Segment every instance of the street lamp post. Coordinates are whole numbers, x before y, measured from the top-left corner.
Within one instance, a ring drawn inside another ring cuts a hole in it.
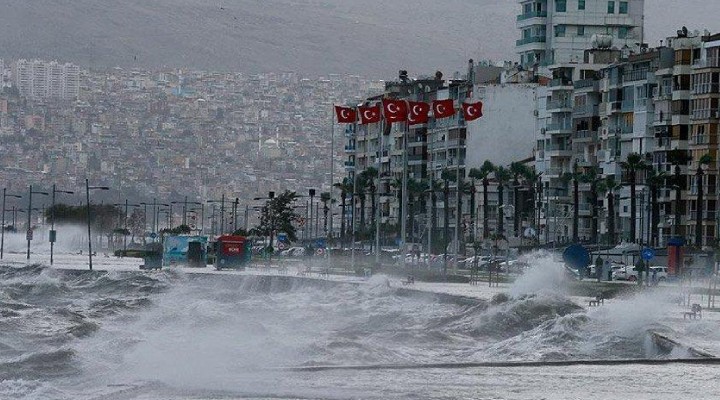
[[[90,190],[102,190],[106,191],[109,190],[109,187],[101,186],[89,186],[89,181],[86,177],[86,195],[87,215],[88,243],[89,269],[92,271],[92,247],[91,224],[91,212],[90,195],[89,197]]]
[[[222,235],[225,229],[225,194],[222,194],[221,199],[222,200],[208,200],[207,203],[220,203],[221,205],[220,215],[221,217],[220,230],[219,232],[221,236]]]
[[[123,226],[124,224],[123,230],[124,228],[123,236],[124,240],[123,241],[123,253],[122,257],[125,257],[127,250],[127,233],[129,232],[128,227],[128,207],[140,207],[140,204],[129,204],[126,198],[124,204],[113,204],[116,206],[124,206],[124,221]]]
[[[0,259],[4,258],[3,257],[4,249],[4,238],[5,222],[6,202],[6,198],[9,197],[18,198],[18,199],[23,197],[21,195],[7,194],[7,189],[3,188],[2,212],[2,224],[0,228],[1,232],[0,247]],[[13,218],[15,218],[15,209],[13,206]],[[15,230],[17,230],[14,221],[13,226]]]
[[[27,244],[27,260],[31,259],[30,258],[30,247],[32,239],[32,194],[38,194],[47,196],[50,194],[46,192],[37,191],[33,191],[31,184],[29,187],[29,199],[28,203],[27,230],[26,234]]]
[[[50,212],[51,214],[51,229],[49,234],[50,248],[50,264],[53,265],[54,261],[54,244],[56,240],[57,236],[54,226],[55,226],[55,205],[56,193],[69,194],[73,194],[75,193],[72,191],[57,190],[55,183],[52,188],[52,204]]]
[[[309,189],[310,204],[309,215],[309,219],[306,223],[310,224],[309,225],[309,231],[310,233],[308,237],[311,241],[313,237],[313,203],[316,192],[316,190],[314,189]]]

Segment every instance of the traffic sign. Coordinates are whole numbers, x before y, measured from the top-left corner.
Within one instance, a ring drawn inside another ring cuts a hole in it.
[[[29,241],[33,240],[33,231],[32,229],[28,229],[26,233],[26,240]]]
[[[150,233],[150,238],[153,239],[157,238],[157,234],[155,232],[151,232],[153,233]]]
[[[651,259],[655,257],[655,253],[654,249],[650,248],[645,248],[642,252],[642,259],[646,261],[650,261]]]
[[[322,248],[318,248],[316,251],[316,255],[321,256],[325,254],[325,250]]]
[[[284,243],[280,242],[277,246],[279,250],[284,250],[286,246],[285,245]]]

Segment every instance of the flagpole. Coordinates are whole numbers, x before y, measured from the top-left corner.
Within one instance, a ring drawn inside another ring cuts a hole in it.
[[[408,202],[408,157],[407,153],[408,149],[407,143],[409,131],[409,121],[406,120],[405,124],[405,128],[403,132],[403,168],[402,191],[401,233],[400,254],[403,265],[405,264],[406,257],[405,256],[406,252],[407,234],[407,219],[409,203]]]
[[[334,197],[333,193],[334,175],[334,145],[335,141],[334,140],[335,122],[333,113],[334,107],[330,111],[331,127],[331,141],[330,164],[330,184],[329,188],[330,198],[329,204],[330,209],[329,211],[330,217],[329,226],[329,230],[326,234],[326,237],[329,239],[333,238],[333,204],[332,200]],[[328,251],[326,251],[326,256],[329,260],[330,257],[329,244],[328,242]]]
[[[380,201],[380,179],[382,167],[382,160],[384,144],[384,139],[385,119],[381,116],[379,136],[378,170],[377,185],[376,192],[377,196],[376,211],[376,231],[375,244],[376,248],[375,255],[375,263],[378,267],[380,263],[380,224],[381,215],[380,208],[381,210]]]

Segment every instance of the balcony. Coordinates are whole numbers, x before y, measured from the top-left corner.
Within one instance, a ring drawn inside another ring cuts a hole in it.
[[[345,169],[348,171],[354,171],[355,169],[355,162],[351,161],[348,161],[344,162]]]
[[[628,71],[624,73],[623,74],[623,80],[624,82],[628,82],[642,80],[646,80],[648,75],[648,70],[646,69],[640,69],[636,70]]]
[[[574,82],[574,88],[577,89],[591,89],[596,92],[599,85],[599,81],[592,79],[582,79],[584,80],[579,80]]]
[[[694,61],[693,66],[693,67],[698,69],[703,68],[720,68],[720,58],[710,58],[708,59],[698,59]]]
[[[356,151],[356,147],[354,146],[345,146],[344,151],[345,149],[345,153],[355,153]]]
[[[593,141],[597,139],[597,132],[586,130],[580,130],[582,131],[577,131],[573,133],[573,139],[579,141]]]
[[[567,100],[554,100],[547,103],[547,111],[551,113],[554,112],[571,112],[573,107],[571,101]]]
[[[570,157],[572,154],[572,150],[571,146],[567,145],[562,145],[554,144],[545,148],[546,157]]]
[[[522,14],[517,16],[517,22],[525,21],[525,20],[533,18],[546,18],[547,16],[547,12],[545,11],[534,11],[528,13]]]
[[[544,36],[531,36],[516,41],[516,46],[521,46],[530,44],[535,43],[545,43],[546,41],[546,37]]]
[[[563,169],[561,168],[556,168],[552,167],[554,168],[547,168],[545,172],[545,176],[552,177],[559,177],[563,175],[564,173]]]
[[[571,80],[564,78],[557,78],[551,80],[548,85],[548,88],[552,90],[552,89],[567,90],[573,90],[574,88],[573,83]]]
[[[571,123],[552,123],[547,125],[546,132],[551,134],[554,133],[558,134],[563,133],[572,133],[573,128]]]
[[[599,106],[597,105],[591,105],[585,104],[587,105],[583,105],[575,106],[573,109],[573,114],[577,116],[598,116],[599,114]]]
[[[715,221],[716,219],[716,211],[710,211],[704,210],[703,213],[703,221]],[[689,212],[689,222],[691,222],[696,221],[697,217],[697,212],[698,211],[694,210]]]

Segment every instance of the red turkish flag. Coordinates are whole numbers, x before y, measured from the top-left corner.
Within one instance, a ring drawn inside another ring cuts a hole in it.
[[[360,116],[361,124],[365,124],[376,123],[381,121],[381,109],[379,105],[374,106],[362,106],[358,107],[358,112],[359,110]]]
[[[335,110],[337,117],[338,123],[353,123],[357,121],[357,111],[353,108],[347,107],[335,106]]]
[[[428,122],[429,118],[430,105],[424,102],[409,102],[409,112],[408,121],[409,125],[414,125],[426,123]]]
[[[482,117],[483,115],[483,103],[480,101],[476,103],[464,103],[462,104],[464,115],[465,121],[472,121]]]
[[[395,100],[383,99],[383,106],[384,114],[385,118],[388,123],[398,122],[402,122],[407,120],[408,112],[407,104],[405,100]]]
[[[437,100],[433,102],[433,111],[435,119],[446,118],[454,115],[455,113],[454,102],[451,98],[446,100]]]

